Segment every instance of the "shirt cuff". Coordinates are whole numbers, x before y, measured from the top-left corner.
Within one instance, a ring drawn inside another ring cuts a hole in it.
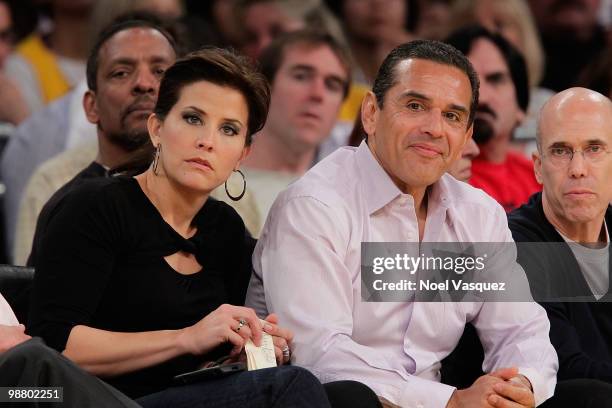
[[[520,367],[518,373],[525,376],[530,382],[532,387],[535,402],[535,406],[538,406],[548,399],[553,396],[554,392],[554,387],[556,383],[556,379],[552,383],[551,387],[550,381],[546,381],[540,373],[536,370],[532,368],[526,367]]]
[[[420,378],[416,376],[411,376],[408,380],[408,386],[402,390],[400,397],[399,405],[403,407],[426,408],[445,408],[456,388],[445,384]]]

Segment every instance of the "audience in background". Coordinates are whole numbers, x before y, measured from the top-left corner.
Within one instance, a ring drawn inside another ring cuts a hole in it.
[[[94,0],[51,0],[51,8],[53,23],[50,32],[36,31],[16,45],[16,53],[9,58],[6,65],[7,75],[17,83],[32,113],[65,94],[81,80],[85,74],[84,65],[88,50],[88,24]]]
[[[4,232],[7,238],[6,247],[7,253],[12,257],[17,231],[17,221],[24,192],[32,175],[39,166],[48,160],[67,149],[75,147],[82,143],[95,143],[95,127],[87,122],[82,107],[82,100],[83,94],[86,89],[86,84],[83,80],[76,88],[65,96],[36,112],[15,129],[2,155],[0,162],[0,173],[6,188],[3,205],[5,215]]]
[[[511,151],[510,142],[514,130],[523,121],[529,100],[529,90],[526,67],[524,60],[518,51],[500,35],[492,33],[479,26],[469,26],[452,34],[446,41],[468,56],[480,78],[480,94],[474,126],[474,140],[479,144],[480,154],[473,162],[470,184],[482,189],[500,203],[508,212],[526,202],[531,195],[541,189],[534,176],[532,162],[520,153]]]
[[[601,26],[598,21],[598,13],[601,0],[529,0],[530,5],[542,38],[546,59],[546,65],[543,80],[540,86],[556,91],[560,91],[577,84],[582,71],[602,54],[608,42],[606,28]]]
[[[470,24],[478,23],[492,32],[496,32],[501,35],[523,54],[526,64],[530,91],[528,108],[523,123],[514,130],[512,143],[528,157],[535,150],[536,120],[540,109],[553,92],[539,86],[543,75],[545,62],[543,49],[535,23],[528,4],[526,0],[456,0],[452,7],[448,33]]]
[[[612,99],[612,43],[603,53],[598,61],[596,61],[584,72],[580,82],[582,86],[596,91]]]
[[[236,49],[240,49],[243,39],[243,33],[236,15],[236,0],[212,0],[204,2],[197,0],[186,0],[186,10],[188,15],[196,15],[204,20],[204,21],[218,37],[217,44],[224,47],[232,47]]]
[[[21,92],[15,82],[6,75],[5,70],[6,62],[13,49],[14,33],[12,3],[7,0],[1,0],[0,3],[0,128],[7,124],[11,126],[9,129],[0,129],[0,132],[4,135],[10,134],[12,130],[12,126],[16,126],[29,116],[30,110],[25,101]]]
[[[291,183],[302,175],[315,163],[318,148],[329,135],[337,117],[338,112],[350,86],[350,63],[347,50],[329,34],[323,31],[301,30],[281,36],[271,44],[260,58],[261,70],[271,85],[271,104],[265,127],[257,134],[250,154],[244,161],[242,170],[255,200],[257,218],[263,222],[277,195]],[[252,209],[243,210],[244,204],[240,200],[234,205],[239,214],[245,218]],[[259,236],[261,225],[259,229],[249,231],[255,236]],[[223,199],[225,194],[219,191],[216,197]]]
[[[244,27],[243,33],[245,41],[243,51],[248,55],[254,58],[259,58],[265,47],[275,38],[284,33],[306,28],[326,31],[332,35],[338,43],[347,45],[346,38],[338,21],[326,6],[323,0],[237,0],[236,14],[240,25]],[[330,136],[320,147],[317,159],[321,159],[341,146],[346,145],[352,124],[360,108],[361,102],[369,87],[353,82],[338,115],[338,121],[330,132]],[[332,2],[329,6],[334,7]]]
[[[324,30],[330,33],[341,43],[345,42],[340,25],[321,0],[236,0],[236,16],[243,31],[243,52],[248,56],[254,59],[259,59],[262,53],[275,38],[282,34],[305,28]]]
[[[356,64],[353,68],[353,79],[355,83],[370,87],[382,61],[394,47],[413,38],[412,34],[407,31],[409,23],[409,2],[405,0],[341,0],[328,3],[333,11],[338,15],[343,25]]]
[[[451,6],[454,0],[411,0],[410,4],[416,3],[416,11],[417,15],[416,22],[414,29],[414,33],[417,37],[425,39],[437,40],[442,41],[448,34],[448,25],[452,22],[451,15]]]
[[[235,15],[235,7],[236,0],[212,0],[203,2],[198,0],[183,0],[185,12],[183,19],[189,29],[204,31],[211,37],[208,43],[220,47],[237,49],[241,49],[241,45],[243,40],[242,33],[239,23]],[[197,49],[197,47],[189,48],[192,49]],[[202,43],[198,45],[202,47]]]

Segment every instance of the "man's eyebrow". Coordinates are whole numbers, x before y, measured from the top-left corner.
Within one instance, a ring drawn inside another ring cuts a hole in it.
[[[315,71],[315,69],[313,66],[306,64],[297,64],[289,67],[289,70],[298,70]]]
[[[119,65],[128,65],[132,66],[138,64],[138,62],[136,59],[129,57],[122,57],[115,59],[110,62],[109,66],[112,67]],[[155,63],[169,63],[171,62],[169,58],[159,55],[155,55],[148,58],[148,62]]]
[[[463,113],[467,115],[468,113],[469,115],[469,109],[461,105],[453,104],[452,104],[449,106],[451,110]]]
[[[150,62],[157,63],[161,63],[159,62],[165,63],[170,62],[172,61],[168,58],[164,56],[158,55],[154,55],[156,56],[151,56],[149,59]]]
[[[597,138],[593,139],[590,139],[586,141],[586,144],[592,145],[595,144],[607,145],[607,142],[604,140]]]
[[[499,81],[510,77],[510,73],[506,71],[494,71],[496,72],[492,72],[488,73],[484,76],[486,80],[491,81]]]
[[[406,91],[401,94],[400,93],[399,99],[404,99],[408,97],[416,98],[419,99],[430,102],[431,98],[425,95],[415,91]]]
[[[425,95],[415,91],[406,91],[400,95],[399,99],[404,99],[408,97],[416,98],[427,102],[431,102],[432,100],[431,98]],[[469,113],[469,109],[464,106],[456,104],[450,104],[448,108],[451,110],[456,111],[467,114]]]
[[[569,147],[569,146],[566,142],[560,141],[556,142],[554,142],[549,145],[548,148],[560,148]]]
[[[114,67],[112,66],[121,65],[134,65],[136,64],[136,60],[132,58],[128,57],[122,57],[112,60],[109,65],[109,66]]]
[[[590,139],[582,143],[582,144],[591,145],[597,144],[602,145],[607,145],[606,141],[596,138],[594,139]],[[556,141],[558,142],[554,142],[549,145],[549,148],[564,147],[571,147],[569,143],[562,141]]]

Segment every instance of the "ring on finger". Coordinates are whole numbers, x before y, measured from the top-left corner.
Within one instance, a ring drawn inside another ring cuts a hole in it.
[[[241,318],[238,322],[238,327],[234,330],[237,332],[239,332],[242,327],[246,325],[246,321],[245,320]]]
[[[281,349],[282,354],[284,358],[290,358],[291,354],[291,352],[289,346],[286,345],[286,346]]]

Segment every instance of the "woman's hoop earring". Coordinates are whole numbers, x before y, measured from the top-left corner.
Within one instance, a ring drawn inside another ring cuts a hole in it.
[[[225,190],[227,195],[231,200],[235,201],[239,201],[244,195],[246,191],[246,185],[247,187],[246,178],[242,171],[238,170],[234,170],[234,172],[237,172],[242,176],[243,180],[243,189],[240,195],[236,196],[233,196],[229,193],[227,184],[227,180],[226,179],[225,186]]]
[[[155,149],[153,162],[152,167],[153,172],[157,177],[158,173],[158,167],[159,159],[161,152],[161,143],[160,143],[156,145]]]

